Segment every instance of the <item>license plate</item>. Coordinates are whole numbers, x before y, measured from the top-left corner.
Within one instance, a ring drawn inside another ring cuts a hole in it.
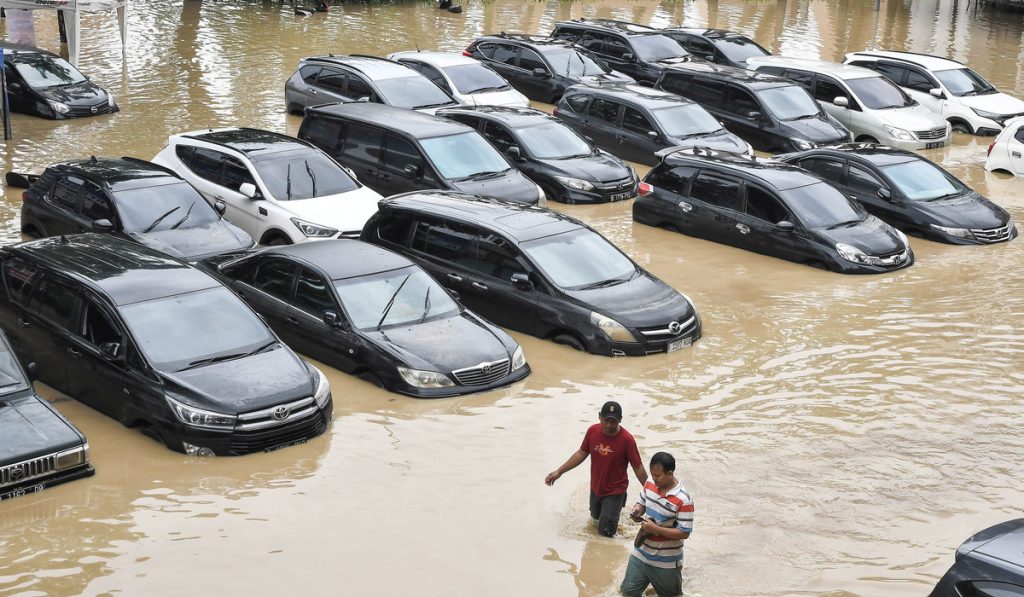
[[[666,352],[670,353],[679,350],[692,344],[692,338],[684,338],[668,343],[667,347]]]
[[[40,492],[44,490],[46,486],[45,484],[37,484],[32,486],[21,488],[5,493],[0,493],[0,500],[18,498],[30,494]]]
[[[614,194],[610,196],[610,201],[618,201],[623,200],[629,197],[629,193],[617,193],[619,194]]]
[[[944,147],[946,145],[945,141],[939,141],[937,142],[932,142],[926,143],[925,149],[929,149],[938,148]]]
[[[306,438],[301,439],[266,448],[263,452],[271,452],[290,447],[307,443],[308,439]]]

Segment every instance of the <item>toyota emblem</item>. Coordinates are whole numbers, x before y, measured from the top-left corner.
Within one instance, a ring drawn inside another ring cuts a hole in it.
[[[92,106],[90,109],[93,114],[94,112],[94,114],[98,112],[98,107],[96,106]]]
[[[24,469],[21,467],[17,467],[11,470],[11,479],[14,481],[20,480],[24,475]]]
[[[487,374],[489,373],[491,368],[491,364],[489,363],[484,363],[480,365],[480,370],[483,374]]]
[[[272,415],[275,420],[281,421],[287,419],[291,411],[286,407],[282,406],[275,409]]]
[[[668,327],[669,331],[672,335],[676,335],[680,334],[683,328],[681,324],[677,321],[672,321]]]

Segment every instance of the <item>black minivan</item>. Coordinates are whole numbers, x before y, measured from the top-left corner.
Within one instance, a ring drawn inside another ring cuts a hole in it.
[[[446,189],[495,197],[534,205],[544,198],[542,190],[514,167],[485,139],[473,129],[453,121],[383,104],[357,102],[316,106],[307,109],[298,133],[298,138],[311,142],[356,174],[359,181],[384,196],[421,189]]]
[[[775,161],[697,150],[667,150],[660,155],[662,162],[648,173],[640,187],[640,194],[633,206],[633,219],[640,223],[673,229],[688,235],[843,273],[883,273],[910,266],[914,258],[906,236],[868,213],[831,184],[801,169]]]
[[[301,443],[324,432],[332,415],[332,398],[327,378],[285,346],[248,306],[209,275],[155,250],[113,236],[90,233],[31,241],[0,249],[0,273],[5,291],[0,295],[0,326],[7,330],[21,359],[37,363],[41,381],[93,408],[164,443],[169,448],[192,455],[236,455]]]
[[[500,325],[595,354],[614,356],[637,356],[675,351],[689,345],[701,336],[702,322],[689,299],[633,262],[605,238],[581,222],[557,212],[483,197],[440,191],[401,194],[381,201],[379,210],[363,228],[362,239],[407,255],[460,297],[464,305]]]
[[[607,19],[581,19],[559,22],[551,34],[552,39],[569,41],[597,55],[613,69],[632,77],[641,84],[651,85],[658,79],[662,71],[670,65],[688,62],[694,58],[681,45],[658,29],[634,23]]]

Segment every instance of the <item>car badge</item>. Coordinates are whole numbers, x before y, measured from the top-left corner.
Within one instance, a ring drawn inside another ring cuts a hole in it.
[[[487,374],[489,373],[491,368],[491,364],[489,363],[483,363],[479,366],[480,370],[483,374]]]
[[[11,477],[12,481],[16,481],[21,479],[24,475],[24,469],[19,466],[11,470]]]
[[[94,114],[98,112],[98,107],[96,106],[92,106],[90,109],[90,111]]]
[[[272,415],[275,420],[282,421],[288,418],[290,411],[287,407],[282,406],[277,408],[273,411]]]
[[[677,321],[672,321],[668,327],[669,331],[672,335],[676,335],[680,334],[683,328],[682,324]]]

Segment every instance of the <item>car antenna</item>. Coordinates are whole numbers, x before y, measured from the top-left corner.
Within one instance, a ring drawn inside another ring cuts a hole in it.
[[[418,45],[418,41],[417,43],[414,39],[414,45],[417,51],[417,53],[421,52],[421,51]]]
[[[91,155],[90,158],[90,163],[94,163],[93,164],[97,163],[97,159],[95,155]]]
[[[60,235],[60,241],[62,245],[67,245],[71,243],[65,234]]]

